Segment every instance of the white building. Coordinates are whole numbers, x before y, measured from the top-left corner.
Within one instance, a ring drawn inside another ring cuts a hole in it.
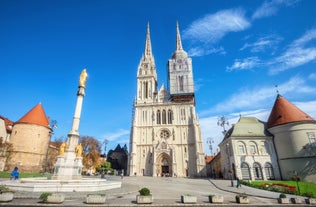
[[[316,121],[311,117],[291,103],[285,98],[278,94],[267,122],[263,122],[253,117],[241,117],[237,123],[232,128],[228,130],[223,140],[220,144],[222,163],[222,171],[224,178],[229,179],[237,177],[243,179],[260,180],[273,179],[288,180],[295,176],[301,177],[304,181],[316,183]]]
[[[195,109],[194,86],[192,67],[192,60],[182,48],[178,24],[176,28],[176,48],[172,56],[168,61],[168,89],[163,83],[159,90],[157,90],[158,82],[154,57],[152,51],[149,25],[148,23],[146,39],[145,49],[138,67],[137,84],[137,96],[134,102],[133,120],[131,129],[130,140],[130,151],[128,165],[128,171],[129,175],[154,176],[173,176],[188,177],[205,176],[205,166],[203,146],[199,123]]]
[[[280,176],[278,164],[273,142],[273,137],[267,130],[265,123],[253,117],[240,117],[239,121],[230,129],[227,132],[222,142],[219,144],[221,153],[223,173],[224,178],[229,179],[238,177],[238,178],[246,180],[252,180],[257,179],[261,180],[272,179],[280,179]]]

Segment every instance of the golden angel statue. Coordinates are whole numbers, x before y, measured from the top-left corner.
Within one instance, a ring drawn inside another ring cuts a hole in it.
[[[85,87],[86,85],[86,80],[88,76],[87,71],[86,73],[86,69],[83,69],[80,75],[79,82],[79,87]]]
[[[61,146],[60,144],[59,153],[60,155],[64,155],[65,150],[67,146],[65,142],[62,142]]]
[[[82,157],[82,146],[80,142],[76,147],[75,149],[76,155],[76,157]]]

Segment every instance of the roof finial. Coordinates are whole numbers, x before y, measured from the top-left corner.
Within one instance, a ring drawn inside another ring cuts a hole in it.
[[[176,23],[176,51],[183,50],[181,40],[179,29],[178,20]]]
[[[279,94],[278,85],[275,85],[276,91],[278,96],[279,95],[281,94]]]

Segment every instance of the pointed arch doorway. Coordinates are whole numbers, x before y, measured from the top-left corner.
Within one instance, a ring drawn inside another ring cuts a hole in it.
[[[163,177],[164,176],[168,176],[172,175],[172,164],[171,159],[169,155],[165,153],[161,153],[157,158],[157,171],[159,175]]]

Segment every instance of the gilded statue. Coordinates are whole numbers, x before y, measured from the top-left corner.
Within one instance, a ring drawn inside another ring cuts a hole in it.
[[[80,142],[76,147],[75,149],[76,155],[76,157],[82,157],[82,146]]]
[[[61,146],[60,144],[59,153],[60,155],[64,155],[65,150],[67,146],[65,142],[62,142]]]
[[[81,87],[85,87],[86,85],[86,80],[88,76],[87,71],[86,73],[86,69],[83,69],[80,75],[79,82],[79,86]]]

